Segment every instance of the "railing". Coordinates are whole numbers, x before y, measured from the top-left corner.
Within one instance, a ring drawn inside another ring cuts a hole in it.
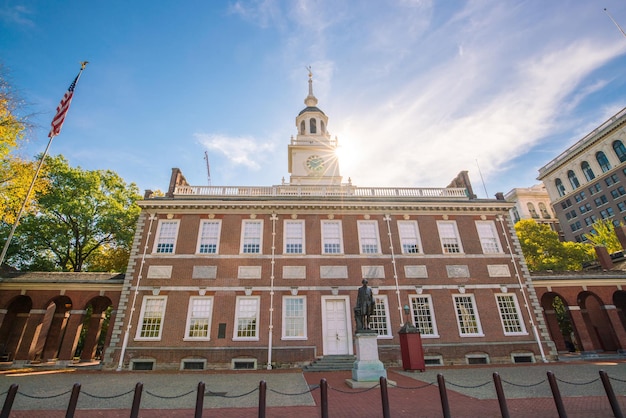
[[[538,169],[540,178],[563,160],[567,159],[572,152],[592,141],[596,135],[600,133],[613,124],[618,120],[626,115],[626,108],[624,108],[591,132],[571,146],[559,155],[544,166]]]
[[[359,198],[363,197],[372,198],[429,198],[460,199],[469,200],[466,188],[397,188],[375,187],[357,187],[349,185],[325,186],[297,186],[293,185],[261,186],[177,186],[174,191],[175,197],[190,196],[256,197],[341,197],[348,198],[352,197]]]

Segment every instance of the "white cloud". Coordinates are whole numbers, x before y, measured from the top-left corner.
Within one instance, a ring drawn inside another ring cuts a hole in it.
[[[265,160],[270,153],[274,150],[275,144],[268,142],[261,142],[252,137],[229,137],[224,135],[196,133],[194,136],[199,143],[211,151],[216,151],[224,155],[232,164],[246,167],[253,170],[259,170],[261,167],[260,161]]]

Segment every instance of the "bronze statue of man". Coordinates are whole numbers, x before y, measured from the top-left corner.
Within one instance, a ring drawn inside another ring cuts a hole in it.
[[[356,307],[354,308],[357,330],[369,330],[370,317],[374,314],[375,305],[371,289],[367,286],[368,282],[365,278],[362,281],[362,287],[359,287]]]

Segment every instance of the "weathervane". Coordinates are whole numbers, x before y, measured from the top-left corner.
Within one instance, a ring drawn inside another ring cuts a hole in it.
[[[305,68],[307,69],[309,78],[312,78],[312,69],[310,65],[306,67]]]

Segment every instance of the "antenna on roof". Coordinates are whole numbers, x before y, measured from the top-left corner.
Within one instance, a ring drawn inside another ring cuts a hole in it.
[[[611,20],[620,31],[624,37],[626,37],[626,33],[624,31],[620,26],[614,19],[610,13],[608,12],[607,8],[604,8],[605,13],[608,15]]]
[[[209,162],[208,153],[206,150],[205,153],[204,158],[206,162],[207,175],[208,185],[211,186],[211,181],[210,166]]]

